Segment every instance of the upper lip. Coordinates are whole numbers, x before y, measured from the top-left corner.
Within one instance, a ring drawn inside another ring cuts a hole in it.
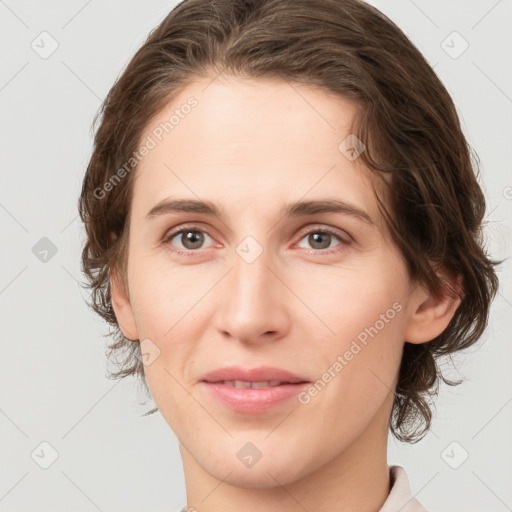
[[[308,379],[295,374],[287,370],[275,367],[264,366],[249,368],[245,368],[237,366],[228,366],[230,367],[219,368],[203,375],[200,380],[208,382],[231,381],[235,380],[248,382],[277,380],[277,381],[290,383],[309,382]]]

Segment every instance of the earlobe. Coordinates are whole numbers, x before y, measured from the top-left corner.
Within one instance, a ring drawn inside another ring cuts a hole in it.
[[[110,285],[112,305],[120,328],[123,335],[128,339],[132,341],[138,341],[139,337],[130,300],[123,286],[113,271],[110,277]]]
[[[440,335],[446,328],[452,319],[462,300],[462,278],[460,275],[455,278],[448,278],[445,274],[440,275],[443,282],[443,289],[437,297],[425,288],[417,288],[413,294],[411,315],[404,335],[405,341],[416,344],[428,342]],[[416,297],[416,303],[414,303],[414,297]]]

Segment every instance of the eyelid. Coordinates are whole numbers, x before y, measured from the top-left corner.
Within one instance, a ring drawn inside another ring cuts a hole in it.
[[[175,228],[172,228],[165,233],[162,239],[162,243],[167,244],[177,235],[187,231],[198,231],[203,233],[210,237],[212,240],[216,240],[213,236],[209,234],[207,230],[196,223],[190,224],[182,224]],[[193,252],[195,251],[189,250],[188,252]]]
[[[306,227],[300,230],[298,236],[300,237],[299,240],[305,236],[313,232],[326,232],[335,236],[339,238],[342,242],[347,243],[351,243],[355,241],[353,237],[346,231],[339,228],[335,228],[327,225],[317,224],[313,224]],[[346,238],[342,235],[346,235],[347,240]]]

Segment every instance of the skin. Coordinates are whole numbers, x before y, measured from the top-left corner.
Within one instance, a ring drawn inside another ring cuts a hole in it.
[[[137,171],[131,210],[127,274],[128,290],[124,290],[115,274],[112,283],[113,305],[124,335],[131,340],[151,340],[161,353],[144,368],[147,384],[160,411],[179,440],[187,491],[187,505],[202,512],[335,510],[378,511],[389,494],[390,484],[386,450],[389,419],[404,342],[425,343],[441,333],[452,318],[460,299],[444,295],[437,299],[409,279],[405,263],[391,239],[371,189],[372,176],[357,159],[351,162],[337,148],[348,135],[356,105],[314,88],[272,80],[222,77],[200,79],[179,92],[149,124],[144,137],[194,95],[199,104],[142,160]],[[307,405],[293,398],[265,413],[252,415],[231,411],[208,395],[198,382],[204,373],[226,365],[283,367],[315,382],[347,351],[358,334],[374,324],[396,302],[403,308],[397,313]],[[290,201],[336,198],[366,211],[374,223],[370,224],[353,215],[331,212],[283,219],[279,209]],[[171,197],[210,200],[225,214],[222,219],[201,213],[169,213],[146,220],[147,212],[162,200]],[[251,264],[238,255],[236,247],[250,234],[264,250]],[[263,455],[250,469],[237,458],[238,451],[250,441]],[[182,234],[165,241],[165,236],[187,224],[204,234],[194,249]],[[321,232],[323,228],[335,229],[336,235],[317,243],[307,234]]]

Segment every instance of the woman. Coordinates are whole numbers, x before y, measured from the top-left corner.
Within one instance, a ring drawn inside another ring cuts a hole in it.
[[[139,375],[161,413],[179,439],[187,490],[187,510],[214,512],[231,510],[272,511],[312,510],[425,511],[411,495],[405,467],[387,464],[386,448],[388,429],[400,441],[415,443],[428,432],[432,415],[427,399],[444,379],[435,359],[473,345],[484,331],[497,284],[494,266],[479,241],[485,203],[452,100],[430,66],[400,29],[376,9],[358,0],[188,0],[175,7],[142,46],[106,97],[80,200],[80,211],[88,236],[83,252],[83,266],[93,292],[93,308],[115,328],[112,354],[129,353],[116,376]]]

